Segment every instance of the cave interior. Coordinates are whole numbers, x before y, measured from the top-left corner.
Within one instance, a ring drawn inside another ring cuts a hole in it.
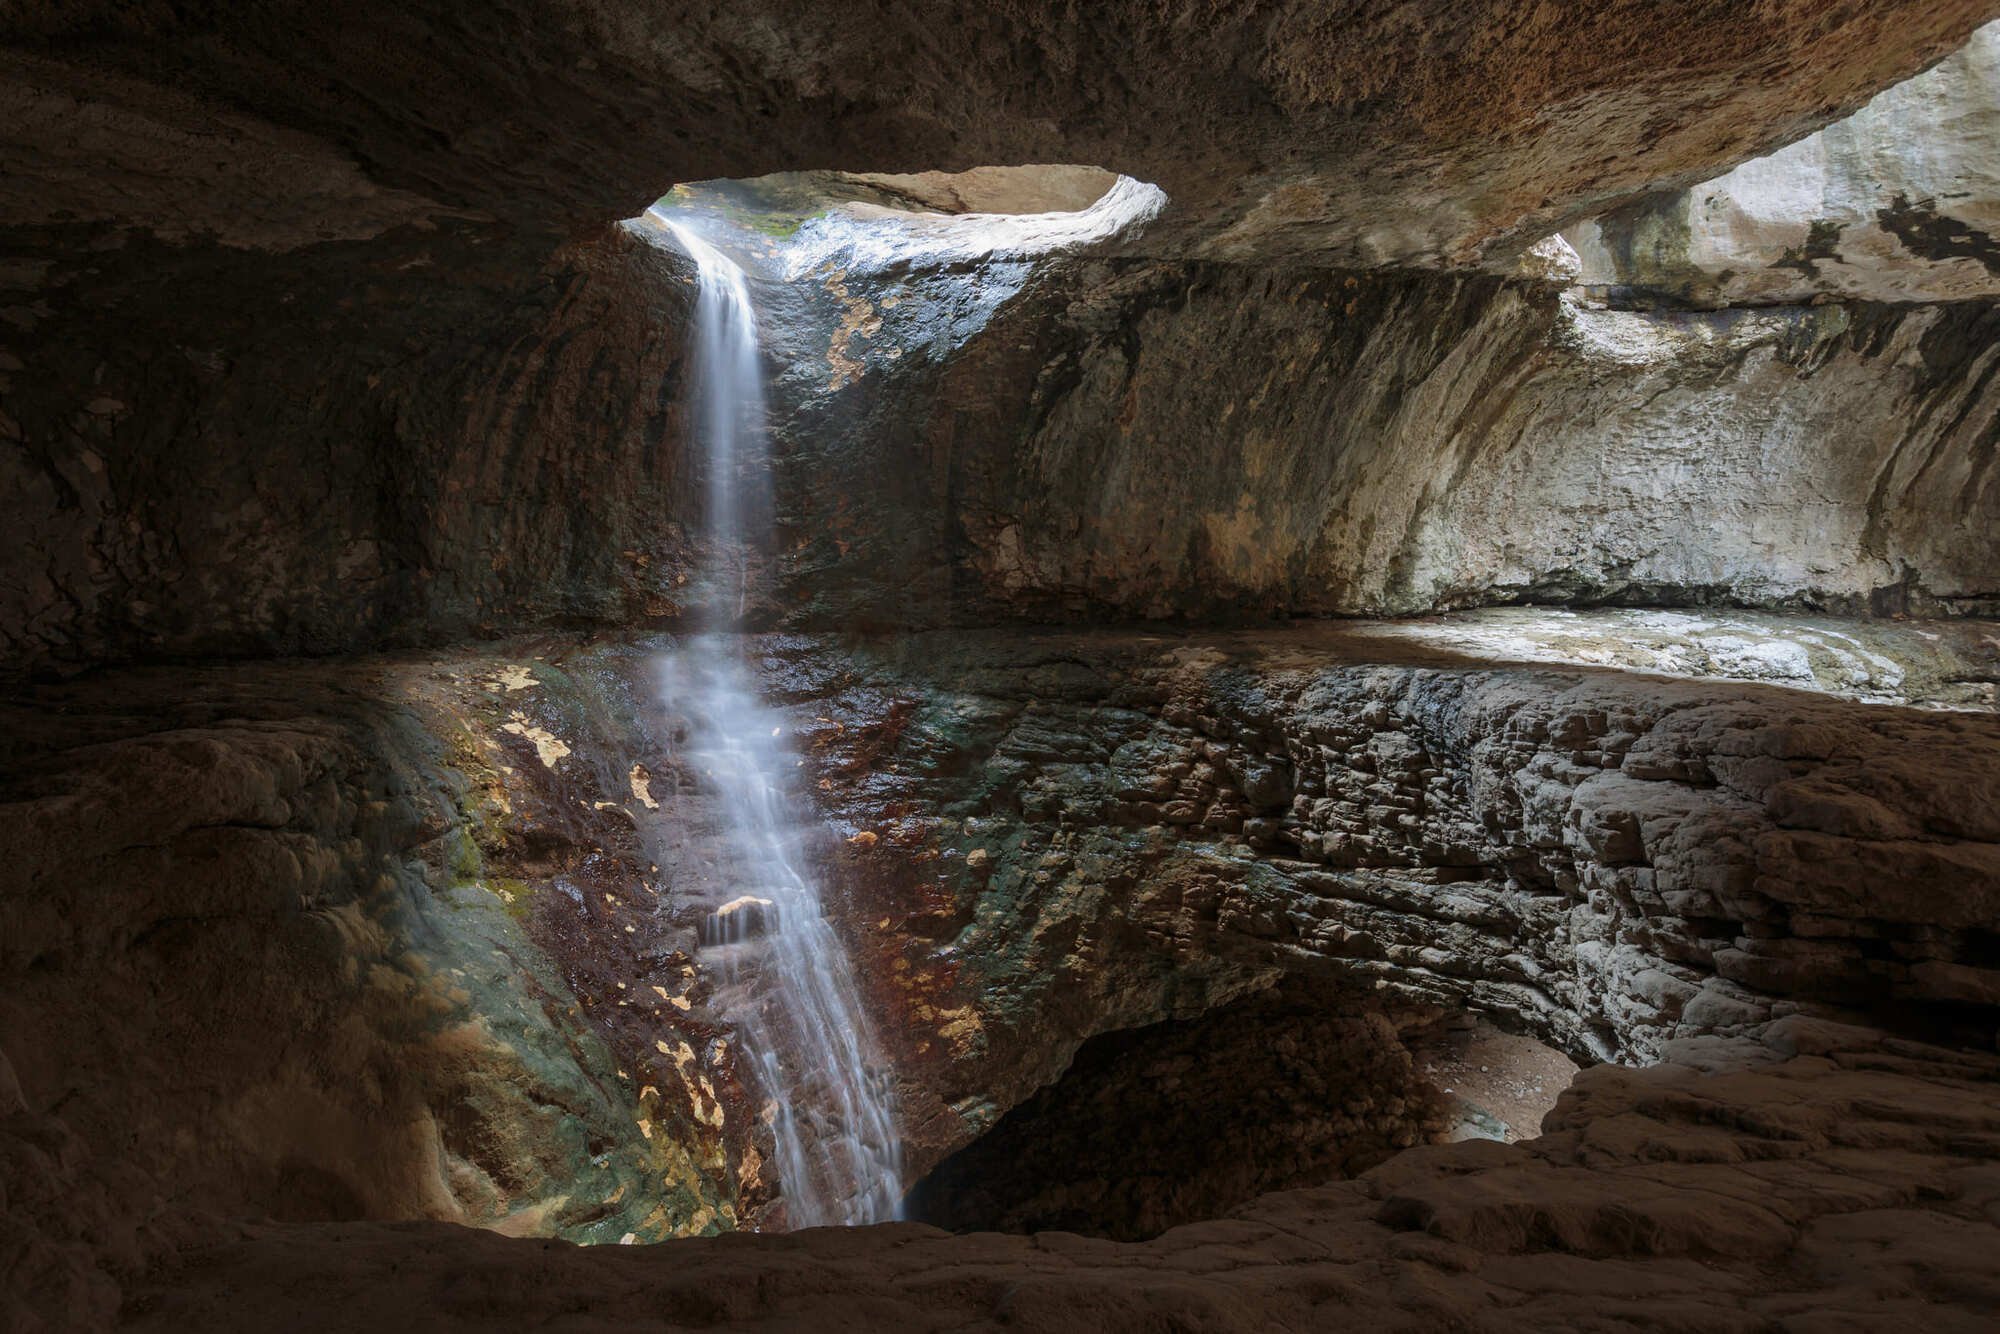
[[[2000,0],[1334,3],[495,0],[495,4],[32,0],[0,11],[0,1325],[0,1329],[1481,1330],[1984,1330],[2000,1325]]]

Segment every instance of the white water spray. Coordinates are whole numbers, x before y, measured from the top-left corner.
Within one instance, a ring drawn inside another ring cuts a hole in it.
[[[808,826],[785,782],[798,765],[783,737],[783,718],[763,703],[731,635],[701,634],[661,664],[662,696],[690,722],[684,755],[719,799],[724,835],[717,872],[728,893],[703,932],[705,956],[727,981],[718,997],[769,1097],[780,1186],[790,1227],[866,1223],[893,1218],[901,1195],[899,1152],[889,1093],[848,955],[826,917],[803,850]],[[768,520],[768,433],[755,318],[745,275],[732,260],[682,225],[661,219],[700,266],[693,369],[698,445],[706,467],[711,574],[710,604],[732,608],[725,621],[740,617],[748,599],[748,550]]]
[[[742,616],[748,596],[748,551],[755,523],[768,520],[768,448],[766,395],[758,354],[756,319],[744,271],[723,253],[681,224],[666,220],[665,225],[697,262],[699,289],[694,323],[693,402],[697,443],[707,471],[706,527],[710,553],[710,605],[732,605],[734,617]]]

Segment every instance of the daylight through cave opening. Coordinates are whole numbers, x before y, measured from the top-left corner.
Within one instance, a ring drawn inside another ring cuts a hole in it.
[[[772,549],[771,455],[766,360],[748,262],[768,276],[796,276],[812,264],[844,276],[864,267],[863,248],[874,246],[937,268],[952,257],[986,259],[998,251],[1043,253],[1116,234],[1158,212],[1158,191],[1095,168],[1029,167],[899,176],[820,174],[679,186],[637,223],[662,230],[697,263],[687,441],[705,480],[700,547],[706,554],[686,592],[687,613],[700,632],[660,654],[661,705],[673,717],[683,774],[718,794],[719,833],[699,865],[669,866],[680,885],[680,913],[701,913],[696,965],[717,977],[710,1008],[734,1036],[737,1070],[754,1083],[769,1140],[749,1178],[770,1197],[753,1218],[760,1229],[870,1223],[894,1217],[904,1186],[894,1093],[848,953],[821,903],[821,873],[807,853],[809,809],[797,791],[782,716],[763,702],[736,637],[757,598],[752,587]]]

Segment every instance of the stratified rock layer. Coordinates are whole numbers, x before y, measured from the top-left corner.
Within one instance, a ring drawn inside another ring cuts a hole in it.
[[[1294,976],[1366,990],[1371,1011],[1479,1009],[1581,1056],[1674,1060],[1675,1043],[1814,1012],[1985,1048],[2000,1004],[1992,944],[2000,935],[2000,734],[1992,714],[1855,700],[1980,703],[1996,675],[1990,627],[1968,622],[1909,628],[1746,618],[1675,636],[1638,615],[1544,625],[1503,612],[1462,622],[1224,636],[943,634],[869,644],[777,636],[747,642],[801,749],[800,792],[827,820],[813,848],[888,1050],[913,1180],[1059,1075],[1092,1036],[1197,1016]],[[645,650],[547,641],[428,660],[147,671],[42,689],[12,723],[0,817],[13,858],[0,886],[9,1123],[10,1274],[33,1309],[112,1310],[143,1269],[214,1233],[213,1217],[460,1220],[573,1238],[645,1240],[751,1223],[777,1199],[761,1094],[709,1006],[716,987],[697,929],[714,904],[701,870],[713,796],[655,698]],[[1468,663],[1463,647],[1504,636],[1602,665]],[[1637,675],[1673,655],[1810,688]]]
[[[1506,601],[1799,606],[1863,613],[1989,614],[2000,602],[1992,533],[2000,530],[1996,313],[1989,303],[1902,307],[1851,304],[1685,314],[1594,309],[1544,283],[1185,265],[999,261],[969,283],[949,270],[837,275],[768,292],[779,347],[795,374],[778,382],[794,551],[789,598],[802,625],[827,617],[887,624],[1405,612]]]
[[[1984,1044],[1996,990],[1990,950],[2000,897],[2000,832],[1985,813],[2000,769],[1993,714],[1920,712],[1734,683],[1646,678],[1601,668],[1488,666],[1456,656],[1448,630],[1434,646],[1320,629],[1230,638],[1058,635],[925,636],[862,648],[831,662],[801,641],[775,660],[807,723],[822,799],[850,839],[843,880],[877,929],[858,938],[900,1050],[912,1166],[984,1129],[1000,1110],[1056,1076],[1084,1036],[1197,1012],[1293,971],[1363,980],[1398,1002],[1484,1010],[1581,1056],[1646,1062],[1677,1038],[1755,1024],[1806,1007],[1885,1017]],[[1991,677],[1991,661],[1947,674]]]

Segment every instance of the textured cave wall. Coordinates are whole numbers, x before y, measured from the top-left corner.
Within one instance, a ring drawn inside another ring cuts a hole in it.
[[[84,1328],[116,1308],[116,1284],[188,1240],[214,1238],[219,1220],[437,1220],[581,1242],[647,1241],[745,1226],[772,1197],[770,1131],[733,1065],[734,1034],[706,1009],[713,980],[696,968],[685,842],[711,836],[700,798],[680,796],[670,720],[659,720],[644,656],[617,647],[562,666],[575,645],[514,644],[506,654],[142,669],[23,689],[0,710],[0,844],[9,851],[0,891],[0,1264],[8,1279],[0,1322],[13,1329],[17,1299]],[[672,884],[674,911],[656,911],[655,886]]]
[[[8,1219],[3,1246],[9,1289],[87,1326],[111,1271],[129,1272],[220,1218],[430,1219],[603,1241],[672,1234],[703,1207],[701,1180],[633,1129],[636,1103],[602,1034],[581,1014],[568,977],[521,914],[477,883],[516,870],[524,846],[548,853],[549,804],[500,778],[535,766],[525,738],[423,710],[409,684],[432,674],[347,668],[167,670],[80,692],[57,686],[8,702],[0,758],[0,836],[10,861],[0,885],[0,1064],[22,1117],[0,1133]],[[503,685],[467,691],[507,698]]]
[[[689,558],[679,399],[693,280],[687,259],[616,228],[550,255],[503,233],[456,222],[268,254],[80,229],[37,229],[32,239],[65,239],[73,249],[39,265],[0,339],[0,482],[13,536],[0,561],[0,662],[10,671],[46,672],[131,657],[321,653],[552,623],[637,622],[667,614]]]
[[[1702,312],[1604,311],[1547,283],[1071,259],[1022,275],[1017,265],[832,280],[770,297],[795,375],[779,384],[790,501],[792,603],[804,614],[903,624],[976,623],[997,616],[1045,619],[1391,613],[1519,600],[1814,607],[1864,613],[1988,614],[1999,603],[2000,422],[1994,306],[1979,302],[1905,307],[1845,304]],[[974,320],[942,315],[939,287],[981,295]]]
[[[1629,301],[1668,301],[1707,306],[1807,302],[1822,294],[1881,301],[1965,300],[2000,295],[2000,118],[2000,25],[1987,25],[1961,50],[1926,73],[1886,90],[1861,110],[1821,131],[1686,190],[1653,193],[1567,231],[1582,259],[1581,281]]]
[[[1611,614],[1588,647],[1605,666],[1506,660],[1493,635],[1532,657],[1533,618],[1501,611],[1438,639],[1401,624],[1221,636],[942,634],[875,642],[774,634],[748,644],[801,754],[798,795],[822,817],[810,849],[883,1028],[914,1178],[1062,1074],[1090,1038],[1224,1009],[1286,978],[1361,990],[1364,1012],[1477,1008],[1579,1055],[1650,1062],[1690,1037],[1740,1033],[1805,1010],[1983,1046],[2000,1011],[2000,832],[1991,817],[2000,750],[1993,714],[1885,704],[1976,704],[1999,673],[1986,627],[1732,621],[1701,631],[1665,614]],[[180,1247],[217,1238],[215,1215],[314,1222],[421,1217],[602,1242],[742,1227],[781,1196],[759,1090],[712,1003],[729,976],[696,946],[714,801],[655,688],[657,645],[548,639],[391,660],[134,669],[36,688],[10,705],[0,767],[0,836],[14,856],[0,893],[0,1169],[10,1203],[0,1256],[37,1309],[99,1309]],[[1685,654],[1703,671],[1793,683],[1648,677]],[[1378,1089],[1355,1091],[1355,1121],[1391,1129]],[[1574,659],[1587,619],[1571,616],[1547,646]],[[1280,1102],[1266,1109],[1310,1151],[1316,1132]],[[1246,1180],[1225,1161],[1210,1178],[1220,1200]]]
[[[800,643],[772,659],[773,687],[795,701],[824,811],[850,843],[840,882],[867,922],[855,946],[895,1047],[913,1171],[1061,1073],[1074,1046],[1093,1034],[1202,1013],[1288,973],[1347,979],[1396,1004],[1479,1009],[1584,1058],[1651,1062],[1676,1040],[1812,1009],[1984,1044],[2000,994],[1992,949],[2000,868],[1989,810],[1996,749],[1993,715],[1885,707],[1736,682],[1671,680],[1570,666],[1495,665],[1440,644],[1427,649],[1321,628],[1227,639],[1099,635],[930,635],[827,653]],[[1964,644],[1988,664],[1952,672],[1991,675],[1990,650],[1970,628]]]
[[[1656,195],[1574,230],[1587,258],[1509,283],[1420,272],[1340,272],[1297,257],[1213,265],[997,254],[984,262],[888,225],[839,272],[781,251],[772,261],[805,280],[767,284],[792,500],[789,602],[799,623],[951,624],[991,620],[1403,612],[1517,600],[1811,607],[1861,613],[1984,614],[1996,606],[1994,316],[1981,249],[1995,99],[1990,28],[1961,52],[1810,138],[1682,195]],[[1889,216],[1898,197],[1936,211],[1921,238]],[[1715,304],[1714,312],[1631,309],[1642,291],[1650,304]]]
[[[1179,220],[1147,243],[1236,255],[1308,251],[1359,263],[1470,259],[1488,246],[1524,245],[1617,197],[1668,180],[1695,180],[1806,133],[1947,54],[1997,8],[1986,0],[1891,4],[1814,0],[1765,7],[1710,0],[1664,9],[1645,0],[1589,3],[1308,7],[1269,2],[1052,4],[1031,0],[921,7],[772,0],[717,9],[595,0],[509,0],[471,10],[434,0],[327,7],[296,0],[265,6],[45,1],[10,7],[5,20],[5,214],[180,231],[315,234],[294,196],[297,167],[349,227],[366,230],[385,216],[475,212],[557,236],[636,214],[673,182],[820,168],[907,173],[1038,162],[1098,165],[1162,184],[1179,203]]]
[[[763,613],[807,625],[931,625],[983,620],[1394,612],[1512,600],[1713,603],[1979,615],[1995,606],[1996,414],[1991,306],[1821,306],[1689,314],[1588,309],[1544,284],[1253,267],[1011,259],[764,286],[768,350],[778,378],[782,575]],[[0,376],[0,454],[21,526],[0,585],[2,656],[14,671],[52,671],[128,657],[340,651],[545,625],[672,623],[700,526],[679,398],[692,287],[684,257],[623,228],[562,251],[522,285],[500,251],[475,284],[462,265],[492,237],[456,226],[265,259],[293,282],[276,306],[215,276],[210,304],[183,300],[193,257],[144,245],[99,255],[93,287],[122,272],[121,295],[102,311],[80,291],[30,312]],[[354,287],[349,266],[363,255],[394,284]],[[60,295],[69,270],[54,267],[40,281]]]
[[[677,181],[815,168],[905,172],[1036,161],[1113,167],[1165,185],[1170,209],[1115,250],[1246,261],[1241,294],[1286,290],[1283,265],[1506,262],[1527,241],[1635,190],[1703,176],[1823,123],[1958,45],[1993,4],[1884,6],[1825,0],[1783,7],[1607,5],[1311,13],[1281,6],[972,6],[949,22],[884,5],[827,10],[784,0],[729,12],[524,0],[471,13],[447,6],[26,5],[0,20],[0,470],[13,542],[0,567],[0,672],[47,674],[125,658],[343,651],[550,625],[665,622],[690,555],[677,403],[689,289],[682,260],[609,228]],[[879,453],[827,440],[793,487],[839,486],[855,515],[795,507],[810,556],[783,601],[809,624],[1095,610],[1144,616],[1198,608],[1184,580],[1216,578],[1214,600],[1308,611],[1420,605],[1466,582],[1451,571],[1357,575],[1386,555],[1379,535],[1301,563],[1318,518],[1241,512],[1211,468],[1183,495],[1106,494],[1099,485],[1141,466],[1091,442],[1112,421],[1113,341],[1180,379],[1214,377],[1169,343],[1239,354],[1254,333],[1204,312],[1177,333],[1112,331],[1160,302],[1202,306],[1193,267],[1147,294],[1085,269],[1080,303],[1048,295],[1012,315],[934,398],[922,368],[869,382]],[[1976,605],[1980,582],[1924,550],[1908,578],[1892,539],[1863,566],[1869,589],[1920,576],[1944,606]],[[1736,576],[1679,569],[1670,554],[1632,576],[1529,558],[1501,584],[1631,585]],[[874,590],[813,587],[859,541],[875,548]],[[1189,450],[1212,407],[1165,398],[1156,430]],[[1309,403],[1225,467],[1326,429]],[[1107,505],[1146,536],[1140,561],[1089,530]],[[1404,497],[1362,517],[1377,535],[1418,520]],[[949,299],[984,322],[999,299],[977,292]],[[1075,445],[1038,445],[1040,425],[1079,433]],[[1278,588],[1277,561],[1309,572]],[[926,422],[919,447],[896,411]]]
[[[46,5],[9,11],[0,68],[0,490],[15,539],[0,562],[0,665],[41,676],[132,658],[343,652],[550,625],[671,622],[693,550],[680,412],[692,275],[684,258],[609,226],[673,180],[816,166],[908,170],[1032,159],[1104,164],[1164,182],[1176,205],[1114,258],[917,270],[774,295],[789,575],[770,609],[810,626],[1401,609],[1519,597],[1731,601],[1976,612],[1994,604],[1990,309],[1835,307],[1678,317],[1586,310],[1543,285],[1324,265],[1504,263],[1524,240],[1643,185],[1698,177],[1819,123],[1944,51],[1993,5],[1515,6],[1316,17],[1296,8],[984,7],[961,16],[775,4],[718,15],[536,2],[482,9]],[[961,1147],[1101,1031],[1194,1016],[1298,971],[1380,981],[1400,1004],[1482,1006],[1580,1053],[1650,1059],[1676,1040],[1824,1007],[1954,1037],[1995,1009],[1990,721],[1466,664],[1162,657],[1163,649],[923,645],[906,651],[779,641],[770,673],[813,746],[842,918],[892,1014],[914,1166]],[[661,831],[698,822],[665,725],[636,718],[643,666],[583,656],[597,686],[505,659],[421,664],[415,703],[361,668],[119,678],[10,705],[0,1089],[11,1267],[45,1306],[108,1312],[161,1246],[209,1234],[188,1209],[313,1220],[420,1216],[607,1241],[729,1227],[769,1205],[768,1145],[690,949],[692,909],[652,911],[701,853]]]

